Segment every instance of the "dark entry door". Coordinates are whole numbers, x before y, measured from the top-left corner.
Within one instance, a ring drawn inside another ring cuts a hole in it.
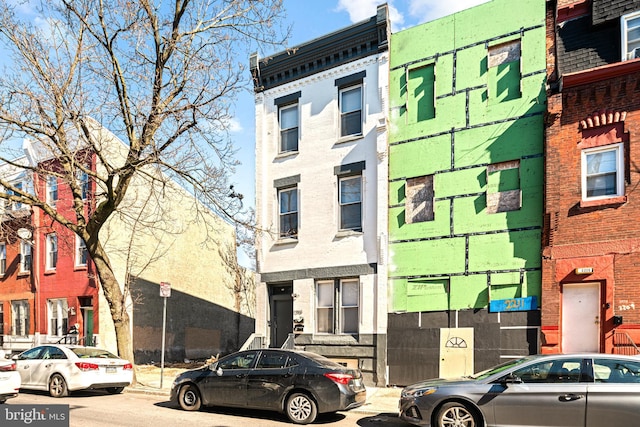
[[[293,301],[292,297],[293,287],[291,284],[285,284],[283,285],[273,285],[271,288],[271,301],[270,343],[270,347],[275,347],[280,348],[284,343],[288,337],[293,331]]]

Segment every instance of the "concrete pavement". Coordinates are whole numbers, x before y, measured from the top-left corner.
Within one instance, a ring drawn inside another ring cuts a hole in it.
[[[175,377],[186,370],[182,368],[165,367],[163,370],[153,365],[138,365],[135,367],[136,373],[137,384],[126,388],[126,392],[153,394],[169,397],[171,386]],[[398,410],[398,404],[401,388],[391,387],[387,388],[367,387],[367,399],[365,405],[351,411],[372,414],[390,413],[397,414]],[[161,370],[163,374],[161,377]]]

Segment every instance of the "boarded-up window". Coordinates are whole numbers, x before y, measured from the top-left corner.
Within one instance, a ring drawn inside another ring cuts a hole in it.
[[[494,213],[512,211],[517,210],[521,208],[521,192],[520,187],[519,160],[491,164],[487,168],[487,213]]]
[[[407,109],[411,122],[417,122],[433,118],[435,117],[435,91],[434,87],[435,79],[435,65],[431,64],[408,70],[408,96]]]
[[[408,224],[434,220],[433,197],[434,199],[433,179],[433,175],[424,176],[407,179],[406,183],[405,200],[405,222]]]
[[[516,40],[489,47],[488,54],[488,83],[489,99],[495,102],[500,102],[520,98],[521,96],[521,49],[520,40]]]

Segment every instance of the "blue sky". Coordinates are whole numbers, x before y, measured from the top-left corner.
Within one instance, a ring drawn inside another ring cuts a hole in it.
[[[287,46],[294,46],[319,37],[374,16],[378,5],[384,3],[384,0],[283,0],[286,13],[286,25],[291,25],[292,31]],[[254,151],[255,147],[254,102],[250,85],[247,91],[239,98],[235,109],[237,113],[231,135],[238,150],[237,158],[241,163],[233,179],[236,190],[245,196],[244,200],[247,205],[253,206],[255,198],[255,166]],[[392,32],[397,32],[421,23],[427,22],[488,1],[487,0],[386,0],[389,6]],[[247,70],[247,81],[250,82],[250,75]],[[276,52],[265,52],[262,54],[270,54]]]

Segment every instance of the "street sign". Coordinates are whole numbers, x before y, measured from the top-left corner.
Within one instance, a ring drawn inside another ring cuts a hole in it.
[[[166,282],[160,282],[160,296],[166,298],[171,296],[171,287],[170,283]]]

